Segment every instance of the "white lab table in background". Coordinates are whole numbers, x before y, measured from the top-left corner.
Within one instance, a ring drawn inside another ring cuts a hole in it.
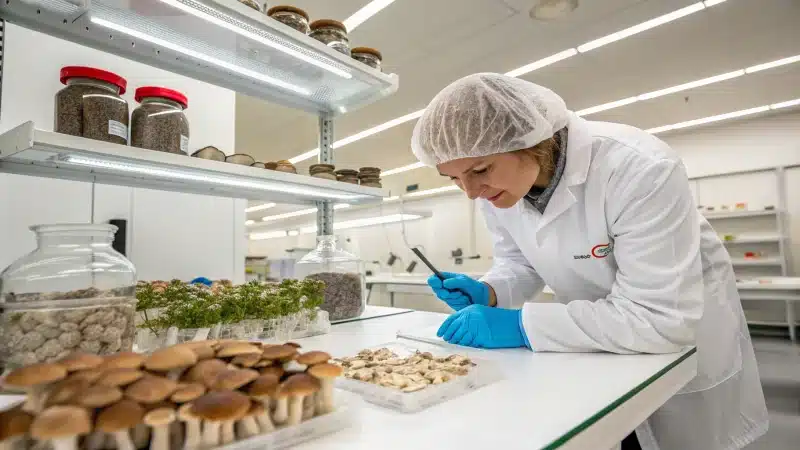
[[[737,282],[737,288],[740,294],[741,300],[756,301],[786,301],[786,322],[792,342],[796,342],[795,320],[794,302],[800,301],[800,277],[759,277],[758,279],[742,281]]]

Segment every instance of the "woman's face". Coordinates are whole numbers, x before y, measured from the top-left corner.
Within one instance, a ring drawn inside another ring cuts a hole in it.
[[[468,158],[458,159],[437,165],[440,175],[449,177],[465,192],[470,199],[482,198],[491,202],[497,208],[509,208],[513,206],[529,192],[540,173],[541,167],[533,157],[527,156],[520,152],[509,152],[483,157]]]

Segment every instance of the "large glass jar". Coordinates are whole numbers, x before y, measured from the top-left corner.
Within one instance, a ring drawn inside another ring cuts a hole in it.
[[[71,352],[78,351],[102,355],[131,350],[135,332],[135,292],[136,278],[134,265],[110,246],[117,226],[101,224],[34,225],[31,229],[37,235],[38,248],[14,262],[0,274],[0,359],[6,369],[34,363],[52,361],[62,358]]]
[[[304,10],[292,6],[284,5],[278,5],[267,10],[267,15],[272,18],[302,33],[307,34],[309,33],[309,16]]]
[[[141,104],[133,112],[131,119],[131,146],[171,153],[188,154],[189,144],[189,123],[184,111],[188,106],[188,98],[178,91],[159,87],[148,86],[137,88],[134,99]]]
[[[366,282],[364,265],[361,259],[337,247],[336,236],[319,236],[317,247],[295,264],[295,273],[300,280],[306,278],[322,281],[326,284],[323,304],[320,308],[328,312],[330,320],[339,320],[355,318],[363,313],[366,303]]]
[[[317,20],[310,24],[310,32],[309,36],[342,53],[348,56],[351,56],[350,43],[346,27],[342,22],[326,19]]]
[[[61,69],[60,80],[66,86],[55,95],[55,121],[54,128],[55,132],[125,145],[128,143],[129,110],[127,102],[121,97],[126,91],[127,81],[118,75],[99,69],[77,66],[69,66]]]

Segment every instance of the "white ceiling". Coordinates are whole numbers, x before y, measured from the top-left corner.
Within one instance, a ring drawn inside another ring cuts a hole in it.
[[[392,97],[336,119],[336,138],[344,137],[424,107],[439,90],[456,79],[474,72],[505,72],[528,63],[694,3],[694,0],[582,0],[576,12],[556,22],[533,21],[527,14],[534,0],[462,0],[456,1],[397,0],[351,33],[351,43],[379,48],[385,56],[384,70],[400,76],[400,91]],[[729,0],[724,3],[585,54],[581,54],[521,77],[559,92],[572,110],[580,109],[794,55],[800,54],[800,0]],[[590,119],[614,121],[647,128],[743,109],[800,97],[800,63],[586,116]],[[253,154],[259,160],[287,159],[317,147],[317,117],[239,95],[236,114],[236,151]],[[378,166],[386,170],[415,162],[408,148],[413,121],[338,149],[335,157],[338,167]],[[369,0],[292,0],[313,17],[344,20]],[[386,178],[384,184],[396,191],[407,184],[420,183],[422,189],[443,184],[432,170],[417,170]],[[298,165],[302,172],[314,160]],[[265,212],[251,213],[251,218],[262,217]]]

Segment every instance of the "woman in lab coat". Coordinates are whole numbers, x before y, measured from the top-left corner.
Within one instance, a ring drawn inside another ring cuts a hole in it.
[[[623,442],[623,448],[654,450],[717,450],[743,448],[767,431],[768,418],[751,342],[738,295],[729,255],[694,203],[683,163],[667,144],[640,129],[624,125],[584,120],[568,110],[560,97],[546,88],[518,79],[495,74],[475,74],[452,83],[434,98],[414,129],[412,148],[418,159],[453,180],[470,198],[478,200],[494,244],[494,266],[480,281],[458,274],[446,274],[444,283],[434,276],[428,281],[438,296],[457,311],[440,326],[439,336],[451,343],[482,348],[526,347],[536,352],[670,353],[697,346],[697,376]],[[556,303],[530,302],[547,285],[556,293]]]

